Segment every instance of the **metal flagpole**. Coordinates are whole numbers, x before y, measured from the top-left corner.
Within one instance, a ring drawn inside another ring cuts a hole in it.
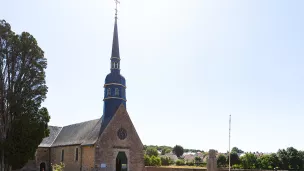
[[[229,116],[229,171],[230,171],[231,167],[230,165],[231,159],[231,155],[230,152],[231,154],[230,149],[230,144],[231,130],[231,113]]]

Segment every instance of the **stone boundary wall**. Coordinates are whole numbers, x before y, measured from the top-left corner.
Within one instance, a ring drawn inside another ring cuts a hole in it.
[[[158,167],[146,166],[146,171],[207,171],[207,169],[205,168],[178,168],[162,167]],[[268,170],[252,169],[231,169],[231,171],[274,171],[272,170]],[[229,169],[223,169],[219,168],[218,171],[229,171]],[[286,170],[275,170],[278,171],[288,171]]]

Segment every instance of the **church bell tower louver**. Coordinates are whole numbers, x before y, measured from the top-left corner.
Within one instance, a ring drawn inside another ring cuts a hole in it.
[[[113,39],[112,50],[111,59],[110,57],[111,63],[110,67],[111,72],[107,75],[105,79],[104,90],[104,106],[102,122],[103,124],[107,125],[117,110],[120,105],[122,104],[126,107],[126,83],[125,79],[120,73],[120,60],[119,44],[118,37],[117,16],[117,6],[116,8],[115,19],[114,28]]]

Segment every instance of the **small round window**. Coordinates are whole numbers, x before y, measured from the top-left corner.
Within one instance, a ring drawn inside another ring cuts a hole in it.
[[[124,128],[120,128],[117,133],[117,136],[120,138],[118,139],[124,140],[127,136],[127,132]]]

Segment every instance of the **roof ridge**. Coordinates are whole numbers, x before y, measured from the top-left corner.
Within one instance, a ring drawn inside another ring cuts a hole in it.
[[[61,128],[70,126],[80,124],[89,122],[97,120],[100,120],[98,119],[92,119],[90,120],[81,122],[68,125],[61,127]]]

